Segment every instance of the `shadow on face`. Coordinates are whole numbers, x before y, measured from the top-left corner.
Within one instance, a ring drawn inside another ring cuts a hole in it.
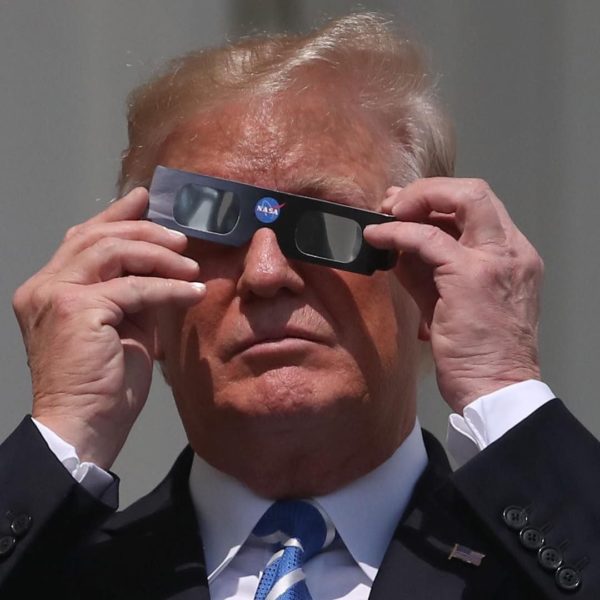
[[[259,461],[273,451],[273,440],[291,456],[324,454],[346,453],[346,460],[360,452],[380,457],[394,450],[414,421],[418,317],[417,308],[390,272],[378,272],[369,277],[289,260],[282,254],[272,230],[260,229],[245,247],[236,248],[190,239],[187,254],[197,260],[208,292],[202,303],[184,312],[165,308],[159,315],[159,336],[165,371],[174,393],[189,438],[195,450],[217,466],[231,472],[230,463],[243,457]],[[288,97],[285,103],[232,103],[215,112],[194,116],[172,133],[161,151],[161,165],[376,209],[388,184],[385,141],[356,114],[338,117],[331,100],[320,96],[308,98]]]

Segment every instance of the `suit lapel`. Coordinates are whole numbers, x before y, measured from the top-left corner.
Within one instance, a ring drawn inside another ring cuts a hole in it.
[[[501,564],[496,560],[491,543],[480,535],[480,528],[471,522],[462,503],[449,482],[451,469],[441,445],[428,432],[423,431],[429,462],[427,468],[416,486],[413,497],[394,534],[374,583],[370,597],[374,600],[382,600],[392,598],[411,600],[453,600],[464,597],[491,598],[490,590],[500,589],[507,573]],[[470,565],[458,559],[448,559],[454,544],[460,544],[486,555],[480,566]]]
[[[188,480],[193,454],[189,446],[181,454],[167,476],[155,490],[126,509],[110,518],[97,535],[85,548],[77,561],[81,567],[78,582],[80,597],[92,598],[200,600],[209,598],[207,577],[199,531],[188,488]],[[86,581],[94,581],[94,590],[85,589]],[[98,572],[104,572],[104,578],[98,578]],[[86,577],[86,572],[90,573],[91,579]]]
[[[71,566],[76,575],[69,580],[75,583],[72,597],[89,599],[208,600],[209,596],[206,570],[198,527],[188,488],[188,481],[193,455],[189,446],[180,456],[163,482],[152,492],[124,511],[112,516],[92,540],[84,545]],[[398,599],[403,600],[455,600],[459,598],[520,598],[525,596],[504,593],[506,583],[514,571],[484,531],[453,486],[451,469],[441,445],[431,435],[423,431],[429,461],[427,468],[417,484],[412,499],[395,532],[373,585],[370,598],[374,600]],[[447,559],[452,547],[458,543],[486,555],[480,566],[473,566],[456,559]]]

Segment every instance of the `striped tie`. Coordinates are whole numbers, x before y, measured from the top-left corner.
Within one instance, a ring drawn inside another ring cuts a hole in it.
[[[302,567],[304,563],[331,543],[335,536],[335,529],[330,519],[314,501],[287,500],[275,502],[267,511],[253,530],[254,535],[260,539],[275,546],[276,550],[266,566],[260,580],[254,600],[312,600],[304,580],[305,576]]]

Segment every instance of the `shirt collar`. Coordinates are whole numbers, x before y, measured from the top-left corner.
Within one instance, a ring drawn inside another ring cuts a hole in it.
[[[369,579],[373,580],[398,523],[409,501],[416,483],[428,461],[420,427],[417,420],[413,430],[391,457],[371,472],[330,494],[315,498],[328,514],[351,555]],[[195,454],[190,475],[190,489],[199,524],[210,582],[226,567],[246,541],[258,521],[273,501],[257,495],[236,479],[219,471]]]
[[[372,471],[330,494],[316,498],[332,520],[341,538],[354,559],[369,578],[374,579],[398,523],[412,495],[413,490],[427,463],[427,456],[419,424],[417,420],[413,430],[391,457]]]

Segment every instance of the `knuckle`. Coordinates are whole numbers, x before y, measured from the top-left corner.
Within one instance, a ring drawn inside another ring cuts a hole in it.
[[[130,292],[139,300],[145,298],[151,290],[152,288],[156,287],[157,283],[154,279],[130,274],[124,277],[127,286]]]
[[[542,259],[535,249],[531,248],[526,261],[526,272],[529,276],[538,277],[542,276],[544,272],[544,263]]]
[[[468,198],[472,201],[482,200],[488,198],[491,193],[491,189],[489,185],[485,180],[476,178],[468,180]]]
[[[36,310],[44,302],[40,299],[47,286],[40,282],[36,276],[34,276],[21,285],[14,293],[12,299],[12,304],[14,311],[18,314],[25,314],[32,310]]]
[[[28,304],[30,300],[30,295],[29,288],[27,284],[23,284],[15,291],[12,297],[12,305],[13,309],[17,314],[21,313],[25,309]]]
[[[116,237],[106,236],[108,237],[103,237],[97,240],[94,245],[95,249],[100,253],[110,255],[116,252],[120,249],[122,245],[122,241]]]
[[[535,248],[526,238],[522,238],[524,242],[511,248],[509,258],[513,265],[514,271],[527,278],[534,277],[538,277],[542,275],[544,270],[544,264],[541,257]]]
[[[438,242],[440,238],[442,232],[438,227],[431,225],[423,225],[424,229],[424,238],[428,244],[434,244]]]
[[[36,286],[29,290],[17,290],[14,297],[15,312],[21,325],[30,330],[34,330],[49,319],[54,322],[60,322],[75,315],[79,319],[81,304],[79,296],[75,291],[65,287],[48,284]]]
[[[32,310],[33,312],[37,312],[41,310],[46,306],[52,304],[52,292],[45,286],[38,286],[32,290],[29,296],[29,301],[28,305]]]
[[[143,290],[144,286],[143,282],[141,277],[135,275],[129,274],[124,277],[127,285],[131,288],[137,293],[139,293]]]
[[[78,236],[82,236],[85,227],[81,224],[76,224],[78,225],[71,226],[66,232],[64,237],[64,241],[69,241]]]
[[[519,281],[540,280],[543,274],[544,267],[542,259],[534,249],[530,246],[529,250],[518,252],[513,250],[508,253],[500,260],[496,266],[499,275],[505,274],[511,281],[517,282]]]

